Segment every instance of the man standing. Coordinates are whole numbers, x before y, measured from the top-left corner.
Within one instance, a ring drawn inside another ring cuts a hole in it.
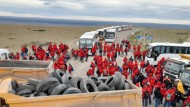
[[[174,99],[174,95],[173,95],[171,87],[168,87],[168,89],[164,94],[165,102],[164,103],[164,107],[170,107],[171,105],[172,100]]]
[[[160,103],[161,95],[160,87],[157,87],[154,92],[155,106],[155,107],[159,107]]]

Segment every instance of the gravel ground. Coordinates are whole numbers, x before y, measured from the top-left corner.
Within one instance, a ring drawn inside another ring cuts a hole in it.
[[[93,59],[92,57],[89,57],[88,61],[83,63],[82,63],[78,60],[74,60],[74,58],[71,58],[71,60],[69,60],[69,64],[70,62],[73,66],[75,71],[73,73],[74,76],[80,76],[84,78],[87,78],[86,73],[90,67],[90,62],[94,60]],[[118,36],[116,40],[116,43],[121,43],[122,39],[127,39],[129,35],[131,35],[132,32],[135,32],[141,30],[140,28],[134,28],[133,30],[129,30],[120,32],[119,31]],[[68,45],[72,47],[70,48],[76,48],[76,44],[76,43],[78,39],[76,39],[74,40],[69,42]],[[123,61],[123,57],[118,56],[117,58],[117,62],[119,66],[122,66]],[[131,51],[129,52],[127,57],[130,58],[128,57],[133,56],[133,52]],[[149,107],[154,107],[154,101],[152,98],[152,104],[150,105],[147,106]],[[177,107],[182,107],[182,105],[181,104],[177,104]],[[163,105],[160,105],[160,107],[163,107]],[[130,77],[131,76],[127,77],[130,78]],[[74,43],[75,45],[73,45]]]

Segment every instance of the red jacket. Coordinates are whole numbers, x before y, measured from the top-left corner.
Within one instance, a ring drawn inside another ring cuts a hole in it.
[[[190,103],[190,96],[188,96],[188,98],[184,101],[183,106],[184,107],[186,107],[186,104],[189,103]]]
[[[164,96],[165,100],[169,101],[173,101],[174,100],[174,96],[175,96],[172,89],[168,89],[164,94]],[[169,100],[167,99],[167,95],[170,94],[171,94],[171,99]]]
[[[145,61],[143,59],[140,64],[140,67],[143,68],[145,67]]]
[[[95,69],[91,68],[87,71],[87,75],[92,76],[94,76],[94,70]]]

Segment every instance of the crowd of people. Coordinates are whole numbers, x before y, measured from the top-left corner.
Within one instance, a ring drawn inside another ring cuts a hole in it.
[[[178,80],[176,85],[166,76],[165,78],[163,75],[164,68],[166,60],[162,58],[155,67],[148,62],[149,61],[145,62],[145,57],[147,53],[147,50],[142,51],[140,44],[136,46],[132,46],[128,40],[122,40],[121,43],[116,43],[109,44],[105,42],[101,42],[94,45],[91,50],[85,47],[77,49],[71,49],[71,55],[70,57],[68,53],[68,49],[69,49],[68,45],[62,43],[58,45],[50,43],[47,49],[44,49],[40,46],[32,45],[31,47],[33,55],[29,54],[27,46],[23,46],[20,53],[18,52],[14,55],[12,52],[9,57],[14,60],[54,60],[54,68],[57,69],[63,70],[63,72],[69,71],[71,74],[74,69],[71,64],[67,64],[67,59],[68,61],[72,55],[75,60],[79,59],[81,62],[88,61],[88,57],[91,56],[94,58],[90,65],[89,69],[86,74],[89,76],[95,76],[93,75],[102,76],[112,76],[116,72],[121,72],[121,74],[125,76],[126,79],[130,79],[135,85],[142,88],[142,99],[143,107],[147,107],[148,105],[152,103],[152,95],[155,102],[155,107],[157,107],[161,104],[163,104],[163,107],[176,107],[176,103],[182,100],[184,107],[190,105],[190,96],[184,97],[186,94],[183,90],[183,86],[181,84],[179,89],[180,80]],[[117,62],[117,56],[123,57],[123,63],[120,67]],[[133,52],[133,56],[127,57],[129,56],[128,51]]]

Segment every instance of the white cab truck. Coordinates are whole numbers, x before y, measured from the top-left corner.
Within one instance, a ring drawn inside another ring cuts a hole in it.
[[[77,44],[79,47],[80,48],[84,48],[85,47],[90,49],[95,45],[98,40],[97,41],[98,37],[98,32],[96,31],[90,31],[92,32],[87,32],[82,35],[79,39],[79,43],[78,41]]]
[[[111,43],[115,42],[115,40],[117,37],[117,30],[115,29],[108,29],[106,32],[105,37],[105,41]]]
[[[6,49],[0,48],[0,60],[9,60],[10,58],[9,59],[10,52]]]

